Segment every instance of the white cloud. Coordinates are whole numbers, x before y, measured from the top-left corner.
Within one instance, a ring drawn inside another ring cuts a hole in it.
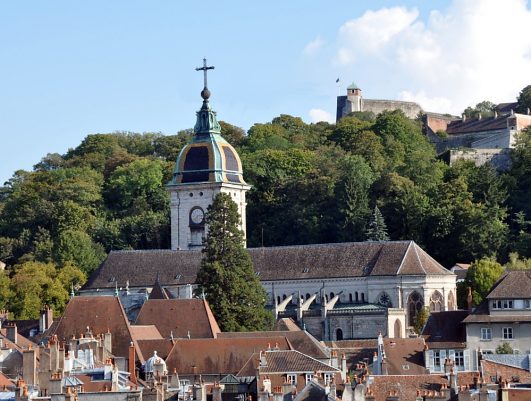
[[[317,38],[307,44],[303,50],[303,54],[307,55],[308,56],[312,56],[314,55],[324,46],[325,42],[322,38],[318,36]]]
[[[359,81],[375,81],[376,77],[364,77],[360,74],[378,74],[388,81],[388,96],[417,101],[427,110],[459,114],[466,106],[475,104],[483,100],[490,100],[495,102],[514,101],[520,89],[531,83],[531,12],[525,0],[507,0],[503,2],[492,0],[454,0],[445,10],[432,10],[425,22],[421,21],[417,10],[402,7],[386,8],[366,12],[360,17],[347,22],[339,28],[336,60],[343,68],[345,73],[349,74],[353,64],[357,67]]]
[[[336,121],[332,118],[332,117],[331,113],[321,109],[314,108],[309,111],[309,115],[313,123],[323,121],[332,123]]]

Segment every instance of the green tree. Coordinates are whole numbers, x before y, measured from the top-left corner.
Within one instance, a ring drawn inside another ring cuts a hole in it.
[[[266,294],[254,272],[250,257],[244,247],[243,234],[239,228],[240,222],[237,206],[228,194],[220,193],[215,198],[206,215],[206,223],[209,228],[203,251],[203,257],[196,281],[198,285],[196,295],[204,293],[220,326],[223,331],[243,331],[262,330],[270,324],[271,314],[265,310]]]
[[[518,270],[526,270],[531,269],[531,258],[519,258],[519,257],[518,253],[514,252],[513,252],[509,254],[509,260],[504,266],[505,269]]]
[[[420,335],[429,317],[429,309],[426,307],[420,309],[416,317],[414,325],[414,329],[417,334]]]
[[[531,109],[531,85],[527,85],[526,87],[521,90],[519,95],[517,99],[518,103],[517,113],[518,112],[524,114],[526,114],[528,109]]]
[[[55,259],[62,265],[66,264],[70,262],[78,266],[83,272],[88,273],[92,272],[101,262],[105,257],[105,252],[102,245],[94,242],[88,234],[81,231],[71,230],[67,230],[60,233],[55,252]]]
[[[512,354],[514,353],[513,349],[509,343],[507,342],[503,342],[495,349],[496,354]]]
[[[504,268],[492,258],[484,258],[479,260],[474,261],[469,268],[465,280],[465,287],[470,287],[472,290],[472,298],[474,305],[478,305],[485,297],[496,282],[504,272]],[[461,300],[460,304],[464,304]]]
[[[377,206],[375,206],[373,213],[369,221],[368,226],[366,232],[366,237],[367,241],[389,241],[389,236],[387,232],[387,227],[384,218],[382,214]]]
[[[463,114],[468,118],[478,118],[480,114],[482,117],[493,116],[496,105],[489,101],[483,101],[478,103],[475,107],[468,107],[464,110]]]

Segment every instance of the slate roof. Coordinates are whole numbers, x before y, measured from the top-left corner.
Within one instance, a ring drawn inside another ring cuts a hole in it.
[[[507,299],[520,299],[531,298],[531,270],[514,270],[512,271],[507,271],[496,283],[486,297],[488,299],[498,299],[502,298]]]
[[[319,361],[300,352],[295,350],[268,350],[263,355],[266,361],[266,365],[258,367],[261,374],[274,373],[280,374],[289,372],[294,373],[332,372],[336,374],[339,370],[329,365]],[[256,353],[251,356],[247,362],[237,374],[239,376],[245,376],[255,374],[259,364],[260,358],[260,354]]]
[[[424,340],[421,338],[416,338],[392,339],[386,338],[384,341],[384,347],[387,364],[387,371],[389,375],[400,375],[423,374],[429,373],[424,366]]]
[[[341,278],[371,276],[418,275],[424,276],[428,274],[443,275],[453,274],[443,267],[412,241],[390,241],[388,242],[369,242],[324,244],[258,248],[249,248],[248,251],[252,259],[255,270],[262,281],[306,279]],[[131,287],[144,287],[149,283],[153,283],[158,274],[161,285],[181,285],[194,283],[199,269],[202,255],[200,251],[139,250],[135,251],[111,251],[106,259],[92,275],[83,289],[114,288],[116,284],[120,285],[128,280]]]
[[[447,127],[447,133],[450,135],[480,132],[502,130],[507,128],[507,118],[511,116],[503,115],[496,116],[498,117],[493,116],[473,119],[468,117],[465,121],[461,120],[451,121]]]
[[[56,326],[47,334],[51,335],[57,335],[58,339],[68,341],[73,335],[77,338],[83,333],[85,333],[88,326],[94,335],[102,334],[108,332],[112,332],[112,353],[116,356],[128,357],[128,349],[130,344],[133,340],[129,324],[125,313],[118,297],[110,296],[100,296],[96,297],[86,296],[77,296],[70,299],[63,315]]]
[[[295,322],[292,318],[281,318],[276,321],[274,326],[274,330],[279,331],[298,331],[302,330],[300,328]]]
[[[172,334],[174,338],[188,338],[188,334],[193,338],[213,338],[221,331],[213,315],[207,302],[201,299],[148,299],[142,306],[135,323],[137,325],[155,325],[163,337],[169,338]]]
[[[169,372],[176,368],[180,375],[211,374],[235,374],[240,371],[244,365],[254,353],[267,349],[272,344],[276,344],[282,350],[286,350],[290,349],[290,345],[285,337],[264,337],[260,338],[241,338],[219,339],[181,339],[177,340],[166,361]]]
[[[273,331],[251,332],[223,332],[218,334],[217,338],[240,338],[265,337],[263,338],[272,337],[277,337],[281,336],[287,338],[292,349],[296,350],[304,354],[317,359],[328,359],[330,356],[325,347],[310,334],[308,332],[299,330],[300,331]]]
[[[422,332],[422,336],[430,349],[435,349],[466,348],[466,327],[463,321],[470,313],[465,310],[437,312],[431,313]]]

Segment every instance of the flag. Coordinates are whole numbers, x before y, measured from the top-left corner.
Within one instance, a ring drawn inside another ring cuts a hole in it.
[[[336,80],[336,83],[339,83],[340,79],[338,77]]]

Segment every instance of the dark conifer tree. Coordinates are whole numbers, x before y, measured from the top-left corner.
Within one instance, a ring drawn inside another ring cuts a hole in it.
[[[384,218],[382,214],[377,206],[375,206],[373,214],[370,219],[366,232],[366,241],[387,241],[390,239],[387,231],[387,227]]]
[[[239,229],[240,219],[236,205],[228,194],[220,193],[215,198],[212,205],[208,208],[205,221],[208,226],[208,233],[203,251],[203,257],[196,281],[198,285],[196,294],[205,296],[215,316],[220,327],[224,331],[249,331],[266,329],[271,324],[272,316],[265,308],[266,300],[266,293],[260,283],[254,271],[251,259],[244,247],[244,241],[243,232]]]

